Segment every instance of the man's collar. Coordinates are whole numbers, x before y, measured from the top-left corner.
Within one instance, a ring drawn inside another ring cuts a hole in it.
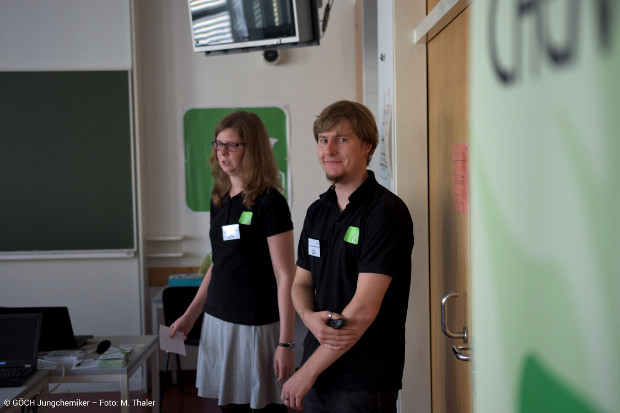
[[[349,197],[349,202],[352,203],[364,198],[369,192],[377,183],[375,176],[373,171],[367,170],[368,175],[366,179],[362,183]]]
[[[367,169],[368,176],[362,183],[349,197],[349,202],[355,202],[360,199],[363,199],[366,195],[377,183],[375,176],[373,171]],[[337,203],[337,196],[333,184],[326,192],[320,195],[320,198],[326,201]]]

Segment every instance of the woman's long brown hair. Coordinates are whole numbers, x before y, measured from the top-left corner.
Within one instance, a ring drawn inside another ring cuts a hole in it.
[[[272,186],[282,191],[279,179],[279,174],[265,125],[256,114],[244,111],[235,111],[220,120],[215,130],[214,137],[215,140],[220,132],[229,128],[236,132],[245,144],[244,148],[245,152],[242,162],[241,170],[243,205],[249,209],[253,207],[257,197]],[[217,156],[217,151],[213,149],[210,156],[209,161],[214,179],[214,187],[212,193],[212,201],[217,208],[221,207],[231,188],[230,178],[220,167]]]

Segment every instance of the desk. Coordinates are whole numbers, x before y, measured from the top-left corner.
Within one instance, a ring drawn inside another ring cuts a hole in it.
[[[13,412],[22,412],[22,406],[20,402],[27,402],[37,394],[47,392],[48,382],[49,370],[39,370],[20,387],[4,387],[0,388],[0,412],[4,413]],[[42,411],[47,411],[45,407],[41,407]],[[10,402],[8,406],[6,405],[7,401]]]
[[[132,405],[129,395],[129,379],[142,364],[149,358],[151,359],[151,391],[152,399],[155,403],[154,411],[159,411],[159,373],[158,336],[154,335],[149,335],[145,336],[124,336],[94,337],[99,341],[106,339],[111,341],[111,345],[132,344],[143,344],[142,348],[134,352],[127,366],[122,368],[102,368],[80,369],[67,369],[62,380],[63,383],[85,383],[120,382],[120,399],[118,403],[122,412],[129,412]],[[58,383],[61,378],[61,370],[50,370],[49,383]],[[97,357],[97,354],[91,354],[88,358]]]

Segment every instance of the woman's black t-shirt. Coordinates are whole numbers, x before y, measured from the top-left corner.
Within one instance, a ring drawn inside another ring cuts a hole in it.
[[[247,209],[242,203],[242,194],[226,199],[222,207],[217,208],[211,203],[211,220],[210,235],[213,257],[213,268],[206,301],[205,310],[208,314],[228,322],[247,325],[264,325],[279,321],[277,289],[267,238],[293,229],[291,217],[287,202],[283,195],[275,188],[270,188],[258,197],[252,209]]]

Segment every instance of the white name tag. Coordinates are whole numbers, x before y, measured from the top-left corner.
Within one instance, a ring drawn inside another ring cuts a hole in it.
[[[240,239],[240,235],[239,224],[234,224],[230,225],[224,226],[222,228],[223,236],[223,240],[226,241],[231,240]]]
[[[309,255],[317,257],[320,257],[320,244],[319,240],[317,240],[309,238],[308,241],[308,251]]]

